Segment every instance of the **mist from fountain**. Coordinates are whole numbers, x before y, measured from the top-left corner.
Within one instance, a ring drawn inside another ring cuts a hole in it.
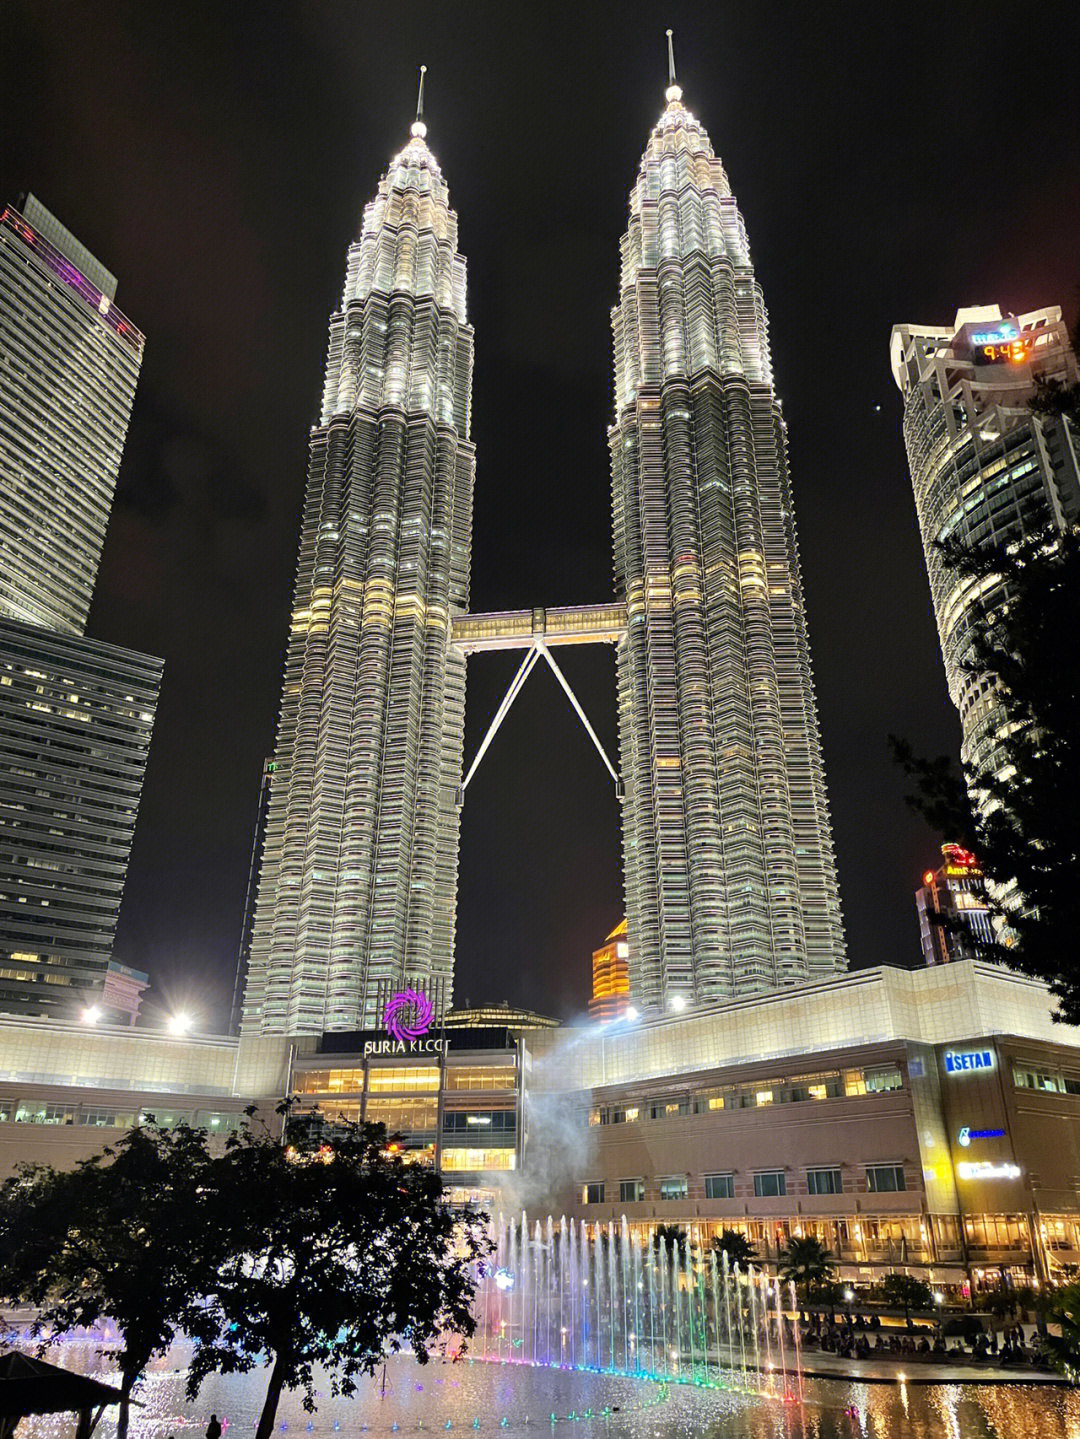
[[[495,1250],[480,1267],[476,1304],[477,1328],[471,1344],[472,1356],[485,1360],[559,1367],[693,1383],[793,1399],[803,1395],[798,1323],[786,1317],[782,1282],[753,1267],[728,1266],[727,1255],[631,1230],[626,1219],[593,1226],[565,1218],[530,1221],[524,1211],[518,1219],[497,1215],[490,1231]],[[788,1302],[795,1309],[794,1287],[788,1286]]]

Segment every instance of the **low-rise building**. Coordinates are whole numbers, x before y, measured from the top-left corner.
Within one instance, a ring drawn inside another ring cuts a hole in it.
[[[1080,1263],[1080,1031],[1054,1021],[1046,987],[997,966],[968,960],[930,968],[868,970],[791,992],[712,1006],[663,1019],[560,1029],[441,1028],[407,1041],[378,1030],[292,1039],[276,1036],[186,1038],[146,1031],[0,1018],[0,1178],[21,1158],[72,1165],[147,1113],[225,1133],[252,1102],[268,1115],[287,1093],[331,1123],[337,1115],[383,1122],[414,1159],[441,1167],[453,1200],[479,1199],[494,1212],[566,1215],[590,1226],[621,1225],[646,1232],[661,1223],[685,1226],[700,1241],[728,1227],[746,1233],[766,1263],[795,1235],[815,1234],[833,1251],[842,1278],[862,1281],[897,1268],[958,1286],[1011,1270],[1017,1278],[1056,1279]]]

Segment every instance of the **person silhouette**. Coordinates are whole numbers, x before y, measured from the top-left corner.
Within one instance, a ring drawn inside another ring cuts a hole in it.
[[[222,1426],[217,1417],[216,1413],[212,1413],[206,1430],[205,1439],[221,1439],[222,1433]]]

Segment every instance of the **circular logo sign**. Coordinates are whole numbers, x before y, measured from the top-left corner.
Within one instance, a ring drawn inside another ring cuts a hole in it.
[[[423,993],[413,989],[409,989],[394,994],[386,1005],[383,1018],[385,1028],[392,1037],[400,1041],[414,1040],[426,1034],[432,1024],[434,1013],[432,1004]]]

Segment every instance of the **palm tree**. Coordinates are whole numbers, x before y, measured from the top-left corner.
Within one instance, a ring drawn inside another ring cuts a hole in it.
[[[742,1232],[726,1228],[711,1240],[711,1248],[715,1252],[718,1265],[722,1263],[726,1254],[729,1269],[738,1264],[744,1271],[748,1265],[758,1262],[758,1256],[754,1247]]]
[[[835,1265],[831,1253],[821,1241],[813,1236],[803,1236],[790,1239],[787,1246],[779,1253],[779,1273],[784,1280],[793,1282],[799,1292],[809,1298],[822,1293],[832,1281]]]
[[[687,1231],[680,1226],[668,1224],[658,1224],[653,1232],[652,1245],[653,1249],[657,1251],[663,1249],[674,1254],[679,1254],[688,1247],[689,1241]]]
[[[1076,1382],[1080,1375],[1080,1281],[1075,1281],[1058,1289],[1048,1296],[1046,1319],[1060,1326],[1060,1335],[1041,1333],[1042,1350],[1054,1368]]]

